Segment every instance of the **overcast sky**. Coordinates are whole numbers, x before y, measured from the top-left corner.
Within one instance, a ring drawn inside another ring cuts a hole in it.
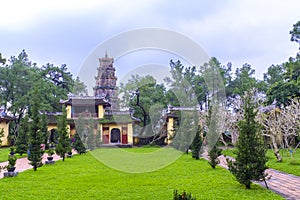
[[[291,56],[295,56],[298,50],[298,45],[290,40],[289,32],[294,24],[300,19],[300,1],[296,0],[229,0],[225,1],[201,0],[184,1],[180,0],[127,0],[118,0],[66,1],[59,0],[43,1],[34,1],[30,0],[22,1],[9,0],[0,2],[0,51],[4,57],[8,58],[12,55],[18,55],[24,48],[28,54],[31,60],[41,65],[49,62],[56,65],[67,64],[71,72],[76,76],[85,60],[94,49],[110,38],[127,31],[143,28],[154,27],[175,31],[188,37],[200,45],[209,56],[215,56],[224,64],[231,61],[234,67],[241,67],[243,63],[249,63],[256,71],[256,75],[259,79],[271,64],[279,64],[285,61]],[[123,56],[124,62],[115,62],[117,69],[123,73],[130,70],[132,66],[137,65],[149,64],[150,60],[154,63],[167,65],[170,59],[177,59],[170,54],[165,54],[159,59],[155,58],[160,52],[151,53],[144,62],[138,54]],[[109,57],[116,55],[111,55],[108,48]]]

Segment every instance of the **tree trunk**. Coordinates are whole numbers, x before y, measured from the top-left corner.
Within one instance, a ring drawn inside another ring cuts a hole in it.
[[[274,136],[272,134],[270,137],[272,142],[274,154],[276,157],[278,162],[282,162],[282,158],[279,152],[279,150]]]

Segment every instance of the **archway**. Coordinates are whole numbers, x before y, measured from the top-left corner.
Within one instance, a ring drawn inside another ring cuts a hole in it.
[[[120,129],[116,128],[114,128],[111,130],[111,134],[110,141],[112,143],[120,143]]]

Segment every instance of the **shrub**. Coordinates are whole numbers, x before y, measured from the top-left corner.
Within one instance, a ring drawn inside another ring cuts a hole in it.
[[[15,155],[9,155],[8,158],[8,164],[7,168],[13,168],[15,166],[17,159]]]
[[[180,194],[179,195],[177,190],[174,190],[173,195],[174,193],[173,198],[173,200],[196,200],[196,198],[192,197],[191,193],[187,193],[184,191]]]

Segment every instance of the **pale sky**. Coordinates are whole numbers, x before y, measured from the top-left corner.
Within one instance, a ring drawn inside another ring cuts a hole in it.
[[[59,66],[65,63],[74,76],[78,74],[85,60],[94,49],[110,38],[127,31],[144,28],[160,28],[175,31],[188,37],[200,45],[208,55],[216,57],[224,64],[231,61],[234,67],[240,67],[245,63],[249,63],[256,71],[256,76],[261,79],[263,74],[271,64],[278,64],[287,61],[289,57],[295,56],[298,51],[298,45],[290,40],[289,32],[294,24],[300,20],[300,0],[231,0],[224,1],[210,0],[190,0],[185,1],[179,0],[105,0],[65,1],[61,0],[41,1],[28,0],[24,1],[9,0],[0,2],[0,51],[5,58],[19,54],[24,48],[32,61],[37,62],[40,66],[49,62]],[[157,59],[159,52],[149,54],[146,61],[140,56],[129,55],[115,62],[119,75],[131,70],[133,66],[146,65],[152,62],[161,65],[168,65],[169,60],[178,58],[165,54]]]

